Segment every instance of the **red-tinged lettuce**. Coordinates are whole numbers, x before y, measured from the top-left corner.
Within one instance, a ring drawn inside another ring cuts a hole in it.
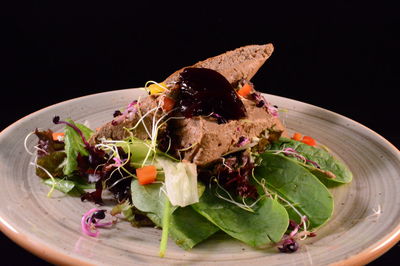
[[[53,133],[50,129],[45,131],[36,129],[34,134],[39,138],[37,146],[36,144],[37,152],[37,157],[36,164],[43,168],[37,167],[36,170],[36,175],[44,179],[51,178],[42,168],[46,169],[53,177],[63,177],[63,171],[62,164],[67,156],[64,151],[64,143],[59,141],[53,140]]]
[[[56,124],[65,124],[64,137],[64,141],[57,141],[53,140],[53,133],[51,130],[43,131],[36,130],[35,134],[39,137],[37,148],[38,152],[36,174],[44,179],[51,179],[45,183],[50,185],[55,189],[70,194],[70,190],[76,192],[72,194],[81,196],[81,200],[86,200],[101,204],[103,203],[102,195],[103,189],[108,189],[119,202],[130,199],[130,189],[131,177],[124,176],[125,172],[120,171],[116,171],[117,166],[114,161],[111,154],[106,153],[105,151],[89,143],[88,140],[93,132],[90,128],[69,119],[63,121],[57,116],[52,120]],[[122,160],[126,160],[128,156],[120,147],[119,152]],[[135,172],[129,165],[125,165],[125,169],[130,172]],[[58,179],[66,181],[61,183],[53,181]],[[86,192],[88,188],[94,189],[94,191]],[[87,187],[82,188],[82,184]]]
[[[89,182],[95,183],[95,191],[83,193],[80,200],[84,201],[85,200],[93,202],[97,204],[103,204],[102,193],[104,189],[108,189],[114,196],[117,201],[121,202],[130,198],[130,185],[132,177],[127,177],[127,172],[133,173],[134,169],[128,164],[124,165],[124,171],[118,171],[116,163],[112,159],[110,154],[106,154],[104,151],[94,147],[89,147],[89,156],[84,156],[78,155],[78,170],[80,175],[87,178]],[[118,152],[121,157],[120,161],[128,159],[128,154],[125,153],[122,148],[118,148]]]
[[[80,131],[79,133],[75,128],[68,125],[65,128],[65,152],[67,156],[66,163],[63,170],[65,175],[69,175],[73,173],[78,170],[78,153],[82,156],[89,156],[89,152],[88,148],[87,141],[85,143],[85,139],[89,139],[93,131],[87,127],[81,124],[75,123],[69,119],[65,121],[77,127]]]
[[[43,156],[38,156],[36,162],[37,166],[38,165],[42,167],[36,167],[36,175],[44,179],[49,179],[50,177],[42,168],[46,169],[53,177],[64,177],[62,165],[65,159],[66,159],[66,155],[64,152],[60,151],[56,151]]]
[[[57,151],[62,151],[64,148],[64,143],[53,139],[53,131],[49,129],[45,131],[40,130],[36,129],[34,133],[39,138],[37,146],[36,144],[37,149],[37,153],[38,157],[44,156],[54,152]]]

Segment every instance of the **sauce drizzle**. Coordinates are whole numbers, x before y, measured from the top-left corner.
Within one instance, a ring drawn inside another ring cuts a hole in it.
[[[194,116],[217,116],[224,119],[219,119],[219,123],[225,123],[229,120],[237,120],[246,116],[246,110],[242,102],[232,86],[225,77],[216,71],[205,68],[186,68],[180,75],[178,83],[180,90],[178,105],[183,116],[190,118]]]

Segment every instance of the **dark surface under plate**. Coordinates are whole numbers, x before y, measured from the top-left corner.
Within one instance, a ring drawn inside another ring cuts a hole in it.
[[[136,3],[129,5],[117,4],[75,5],[70,3],[42,4],[30,2],[22,6],[5,8],[2,35],[2,77],[1,86],[2,96],[0,130],[17,120],[35,111],[52,104],[84,95],[117,89],[143,86],[147,80],[160,81],[179,68],[243,45],[273,42],[276,51],[253,79],[257,89],[264,92],[294,99],[316,105],[336,112],[359,122],[386,138],[398,148],[400,144],[398,121],[398,102],[396,94],[400,84],[399,55],[398,14],[393,6],[358,4],[333,4],[325,6],[307,6],[303,4],[278,6],[268,5],[262,8],[257,4],[248,2],[238,6],[231,3],[218,6],[199,1],[189,6]],[[45,265],[45,262],[21,248],[1,234],[0,238],[2,262],[8,265]],[[400,247],[396,245],[389,251],[370,265],[390,265],[400,251]]]

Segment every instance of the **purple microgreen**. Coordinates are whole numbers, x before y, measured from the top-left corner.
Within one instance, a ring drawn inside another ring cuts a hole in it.
[[[258,193],[256,187],[250,182],[250,178],[255,165],[249,158],[249,153],[245,152],[237,154],[239,156],[231,156],[223,159],[221,163],[215,166],[213,175],[218,176],[220,185],[225,189],[234,191],[236,195],[237,195],[243,198],[249,198],[258,199]]]
[[[236,145],[237,147],[241,147],[245,145],[250,143],[250,139],[243,136],[239,137],[238,143]]]
[[[210,116],[215,118],[217,119],[217,123],[220,124],[228,123],[227,122],[227,120],[225,118],[218,114],[213,112]]]
[[[285,234],[284,238],[278,246],[279,251],[285,253],[292,253],[298,250],[299,246],[299,244],[292,238],[286,235]]]
[[[116,110],[115,112],[114,110],[113,116],[114,118],[123,114],[122,113],[120,110]]]
[[[266,103],[262,100],[261,100],[256,103],[256,107],[259,107],[260,108],[264,106],[265,104]]]
[[[117,167],[122,167],[124,163],[126,160],[127,159],[121,159],[117,157],[114,157],[113,159],[115,163],[111,165],[114,165],[112,166],[119,168]]]
[[[134,115],[137,111],[138,100],[134,100],[128,105],[124,111],[125,112],[121,112],[118,110],[114,112],[114,121],[113,119],[111,123],[114,127],[115,126],[119,124],[125,120],[127,118],[131,119],[133,114]]]
[[[81,223],[81,228],[83,233],[89,236],[94,237],[98,237],[100,233],[97,228],[100,227],[105,227],[110,226],[114,224],[114,222],[100,222],[100,220],[102,220],[106,218],[105,214],[106,210],[104,210],[96,208],[92,208],[82,216]]]
[[[74,124],[66,121],[60,120],[60,118],[59,116],[55,116],[53,119],[53,123],[56,124],[64,124],[72,128],[79,134],[82,139],[83,143],[85,144],[86,148],[89,148],[91,146],[88,142],[80,129]]]
[[[313,165],[315,167],[319,169],[320,169],[320,167],[318,163],[314,161],[308,159],[299,153],[299,152],[292,148],[284,148],[282,152],[287,156],[292,156],[296,158],[305,163],[309,163]]]
[[[311,164],[315,167],[319,169],[321,169],[321,168],[317,162],[307,159],[306,158],[306,162],[310,163]]]

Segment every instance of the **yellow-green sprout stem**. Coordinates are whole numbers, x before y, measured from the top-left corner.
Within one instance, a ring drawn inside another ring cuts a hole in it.
[[[217,189],[215,191],[215,195],[219,198],[223,200],[233,204],[242,209],[246,211],[254,213],[254,210],[252,209],[258,202],[264,198],[266,197],[264,196],[262,196],[260,197],[250,205],[245,202],[244,198],[242,198],[242,203],[235,201],[228,191],[220,185],[216,177],[212,180],[217,184],[217,188],[218,188],[224,192],[228,197],[226,197],[220,194]],[[211,187],[211,182],[210,185]]]
[[[116,169],[113,170],[110,174],[109,178],[108,178],[103,182],[107,182],[114,174],[117,170],[119,172],[122,177],[123,175],[121,169],[126,173],[129,175],[127,177],[123,177],[115,182],[110,188],[116,185],[116,183],[120,182],[120,181],[129,177],[135,177],[135,175],[133,174],[128,170],[124,167],[127,163],[129,163],[131,151],[130,150],[130,146],[124,141],[107,141],[107,140],[102,143],[96,145],[96,147],[103,149],[105,151],[111,151],[112,153],[110,160],[114,158],[117,158],[122,161],[118,151],[118,147],[117,144],[127,144],[128,153],[128,157],[121,165],[117,165]]]
[[[46,169],[38,164],[37,165],[36,160],[35,158],[35,162],[30,162],[30,165],[36,166],[35,167],[40,169],[46,173],[52,181],[52,185],[50,190],[47,195],[48,198],[51,198],[51,196],[54,190],[56,185],[56,181],[52,174]]]

